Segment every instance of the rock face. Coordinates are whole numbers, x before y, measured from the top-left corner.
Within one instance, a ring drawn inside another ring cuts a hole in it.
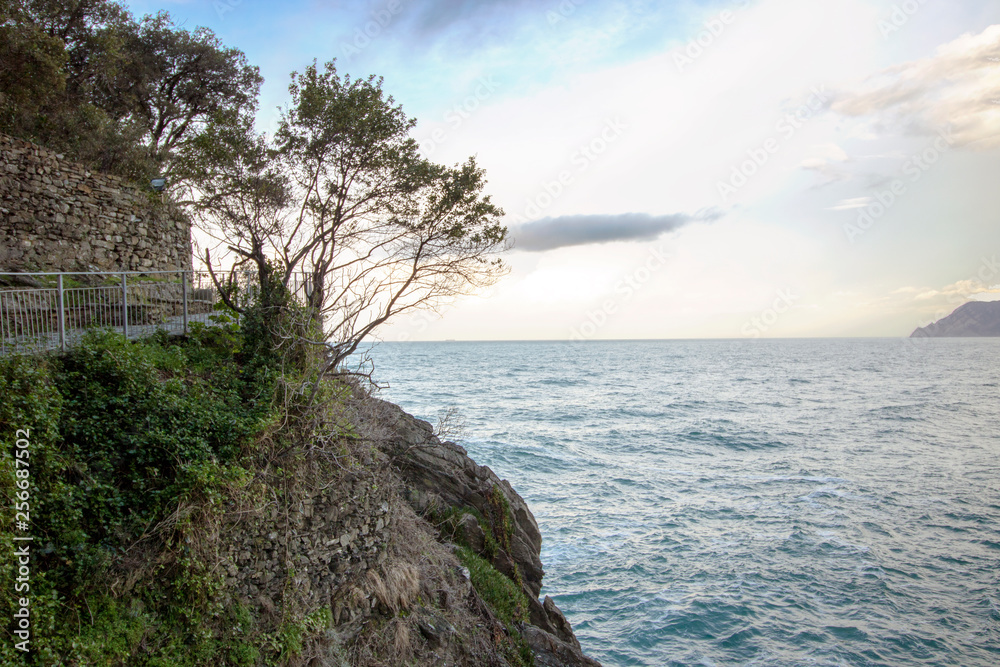
[[[78,163],[71,162],[43,147],[0,134],[0,271],[190,270],[192,266],[190,222],[178,208],[156,201],[156,196],[127,183],[117,176],[93,172]]]
[[[536,521],[526,503],[506,481],[499,478],[490,468],[476,464],[462,447],[453,443],[440,441],[429,424],[410,415],[394,404],[378,400],[379,420],[390,429],[382,447],[384,452],[391,457],[406,486],[404,496],[416,512],[426,515],[436,510],[472,508],[481,516],[489,516],[497,505],[496,492],[500,492],[509,508],[511,527],[509,549],[499,549],[493,558],[494,568],[514,579],[518,569],[530,604],[530,625],[525,626],[523,635],[535,653],[536,664],[551,667],[599,667],[599,663],[584,655],[568,621],[549,596],[541,603],[538,599],[544,573],[540,557],[541,537]],[[464,514],[460,520],[470,545],[474,549],[485,540],[477,521]]]
[[[334,485],[322,483],[331,477],[330,470],[304,464],[294,475],[294,480],[281,489],[282,502],[268,504],[266,510],[253,516],[234,513],[236,519],[224,526],[219,565],[225,573],[225,587],[231,599],[259,604],[265,608],[278,606],[289,586],[294,588],[297,602],[312,607],[329,604],[336,624],[349,622],[355,611],[335,597],[331,599],[331,592],[345,592],[347,583],[382,563],[386,555],[385,548],[392,534],[390,506],[392,499],[385,481],[362,475],[346,474]]]
[[[911,334],[911,338],[930,337],[1000,337],[1000,301],[994,302],[972,302],[964,304],[946,317],[925,327],[918,328]]]

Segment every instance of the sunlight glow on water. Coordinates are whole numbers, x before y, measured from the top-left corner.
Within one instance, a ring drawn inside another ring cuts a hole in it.
[[[606,665],[998,665],[1000,659],[1000,340],[922,340],[913,344],[889,339],[544,343],[386,343],[375,348],[376,377],[391,385],[382,395],[433,424],[446,408],[457,407],[465,423],[463,444],[473,458],[510,480],[534,511],[544,539],[545,589],[568,615],[585,650]]]

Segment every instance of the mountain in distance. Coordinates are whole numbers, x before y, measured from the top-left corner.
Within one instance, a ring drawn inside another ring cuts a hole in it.
[[[949,315],[925,327],[918,328],[911,334],[910,338],[927,337],[1000,337],[1000,300],[991,302],[970,302],[961,306]]]

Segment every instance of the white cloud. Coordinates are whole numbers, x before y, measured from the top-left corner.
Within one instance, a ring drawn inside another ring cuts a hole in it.
[[[908,286],[894,290],[887,299],[902,304],[910,302],[920,302],[920,307],[925,307],[926,302],[936,305],[947,303],[959,305],[969,300],[993,300],[1000,295],[1000,286],[989,286],[976,279],[966,279],[936,288]]]
[[[911,330],[915,314],[950,295],[915,296],[941,289],[922,287],[885,297],[891,283],[923,284],[917,269],[901,278],[894,275],[930,247],[936,252],[948,239],[920,237],[938,221],[946,201],[970,202],[951,235],[986,225],[977,211],[989,200],[982,187],[960,178],[944,159],[907,200],[895,207],[863,244],[849,245],[835,216],[853,216],[874,201],[872,187],[898,166],[913,150],[913,140],[886,139],[885,123],[898,122],[903,103],[845,107],[847,101],[876,90],[893,76],[906,81],[916,73],[946,90],[969,95],[978,84],[964,74],[950,82],[937,65],[916,61],[885,71],[893,53],[877,30],[878,9],[869,0],[761,0],[739,14],[698,59],[679,72],[671,51],[611,68],[591,71],[517,96],[507,90],[452,128],[432,158],[449,163],[476,152],[497,200],[520,225],[537,219],[680,211],[735,204],[723,224],[686,226],[669,239],[672,257],[600,332],[602,337],[738,336],[741,324],[773,300],[775,290],[793,287],[805,297],[774,332],[781,335],[891,335]],[[488,302],[464,307],[426,335],[450,338],[448,330],[472,332],[488,310],[490,322],[503,322],[488,337],[564,337],[646,255],[643,243],[579,246],[537,253],[533,264],[520,252],[512,256],[514,271]],[[865,81],[866,88],[837,96],[837,114],[821,107],[788,137],[775,127],[824,83],[831,92],[849,81]],[[721,202],[716,185],[772,138],[779,139],[778,146],[731,201]],[[938,101],[930,96],[915,112],[930,128],[937,125]],[[909,256],[905,262],[892,236],[905,230]],[[953,64],[961,61],[946,45],[927,61],[943,58]],[[955,253],[940,262],[961,268],[969,258]],[[622,129],[602,144],[599,139],[611,121]],[[978,49],[978,38],[950,41]],[[594,141],[600,149],[592,159],[583,152]],[[929,43],[923,51],[932,54],[938,43]]]
[[[864,208],[871,204],[874,200],[874,198],[869,196],[852,198],[842,200],[832,207],[827,210],[838,211],[851,210]]]
[[[855,89],[838,93],[831,109],[847,116],[866,117],[880,128],[899,127],[909,134],[932,134],[944,128],[951,127],[958,145],[980,150],[1000,148],[1000,31],[1000,25],[993,25],[978,34],[966,34],[938,48],[934,56],[906,63],[886,69],[870,77]]]

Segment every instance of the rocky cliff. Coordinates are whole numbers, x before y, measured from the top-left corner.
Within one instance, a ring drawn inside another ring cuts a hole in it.
[[[224,575],[225,604],[245,607],[265,625],[294,610],[307,619],[330,612],[326,630],[306,633],[301,654],[312,658],[288,663],[312,667],[356,665],[447,665],[469,667],[601,667],[584,654],[569,622],[550,597],[539,600],[544,572],[540,556],[542,537],[529,507],[509,483],[471,459],[461,446],[438,439],[429,424],[410,415],[397,406],[359,392],[329,419],[347,421],[357,435],[349,455],[316,448],[298,460],[284,463],[280,474],[262,470],[257,483],[242,493],[246,507],[232,507],[219,527],[212,551]]]
[[[930,337],[1000,337],[1000,301],[993,302],[970,302],[961,306],[948,316],[924,327],[917,329],[911,334],[911,338]]]
[[[476,464],[460,445],[437,439],[430,424],[415,418],[392,403],[370,399],[371,415],[387,431],[381,441],[381,449],[389,458],[392,467],[403,483],[402,494],[410,508],[419,515],[437,523],[446,543],[449,531],[472,549],[488,559],[497,570],[521,586],[529,603],[528,622],[521,626],[522,635],[534,654],[535,664],[543,667],[600,666],[597,662],[585,656],[570,624],[549,596],[538,599],[544,573],[540,555],[542,538],[535,519],[526,503],[507,481],[500,479],[490,468]],[[508,539],[504,540],[503,531],[495,529],[509,518]],[[500,542],[491,549],[490,542]]]
[[[40,545],[31,558],[30,652],[15,647],[12,625],[0,629],[0,665],[43,667],[70,665],[169,665],[173,667],[383,667],[447,665],[451,667],[594,667],[552,599],[539,600],[543,578],[538,525],[525,501],[490,469],[476,464],[459,445],[437,439],[428,424],[365,392],[343,377],[328,379],[317,402],[297,403],[296,384],[280,384],[272,368],[255,366],[239,355],[234,330],[204,328],[186,338],[131,341],[110,332],[95,332],[61,357],[0,357],[0,430],[9,438],[0,450],[0,500],[15,503],[14,433],[31,450],[31,499],[39,499],[28,526]],[[0,616],[11,618],[28,604],[14,597],[14,570],[0,570]],[[0,529],[0,545],[13,550],[14,532]]]

